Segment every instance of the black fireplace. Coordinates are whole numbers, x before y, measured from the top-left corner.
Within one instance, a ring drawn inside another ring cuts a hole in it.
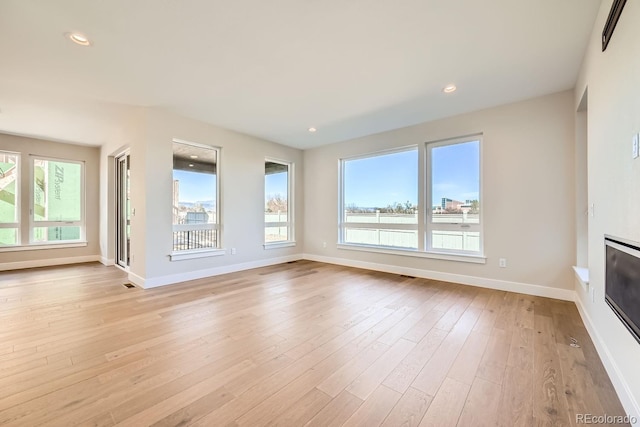
[[[640,243],[605,235],[606,264],[605,271],[605,301],[640,344]]]

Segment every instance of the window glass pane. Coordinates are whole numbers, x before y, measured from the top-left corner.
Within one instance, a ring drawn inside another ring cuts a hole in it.
[[[439,230],[432,230],[432,248],[437,249],[480,252],[480,233],[476,231],[461,231]]]
[[[217,149],[173,142],[173,204],[172,208],[174,229],[173,234],[173,251],[218,247],[217,224],[218,213],[217,200]]]
[[[9,153],[0,152],[0,223],[18,223],[18,207],[17,203],[18,197],[18,185],[17,187],[19,172],[18,155]],[[5,239],[0,238],[0,242]],[[8,244],[17,244],[15,243],[5,243]]]
[[[352,243],[391,247],[408,248],[417,248],[418,242],[418,230],[399,230],[395,229],[391,230],[382,228],[350,228],[347,224],[345,227],[345,242]]]
[[[417,205],[418,197],[418,149],[416,149],[352,160],[343,161],[344,172],[343,183],[344,229],[343,242],[351,243],[409,248],[417,248],[418,242],[416,225],[419,217]],[[363,227],[362,224],[372,224],[370,227]],[[394,227],[384,226],[384,224],[394,224]],[[354,225],[360,223],[360,228]],[[381,224],[378,228],[374,224]]]
[[[33,236],[32,241],[35,243],[79,240],[81,237],[81,226],[53,226],[51,227],[35,227],[33,231]]]
[[[18,228],[0,228],[0,246],[7,245],[18,245]]]
[[[82,164],[58,161],[34,159],[34,221],[82,221]]]
[[[442,145],[434,145],[429,147],[431,161],[429,167],[429,171],[431,178],[431,187],[429,191],[431,198],[431,221],[428,226],[431,249],[459,252],[481,252],[479,224],[480,223],[480,139],[465,142]]]
[[[265,243],[271,242],[286,241],[289,239],[288,233],[289,223],[289,165],[273,162],[265,161],[265,210],[264,214],[265,228]]]
[[[431,191],[432,223],[453,224],[479,224],[480,202],[479,154],[480,142],[476,141],[433,147],[431,151],[431,171],[432,187]]]

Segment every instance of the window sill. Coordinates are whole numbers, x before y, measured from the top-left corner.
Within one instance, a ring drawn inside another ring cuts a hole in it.
[[[45,244],[41,243],[26,245],[6,246],[0,247],[0,252],[7,252],[30,251],[37,250],[60,249],[82,247],[86,247],[89,243],[85,241],[77,241],[73,242],[49,243]]]
[[[263,244],[265,250],[282,248],[291,247],[295,247],[297,242],[293,241],[284,241],[282,242],[267,243]]]
[[[338,243],[337,247],[338,249],[358,251],[378,253],[413,257],[434,259],[481,264],[486,264],[486,257],[479,255],[456,254],[437,252],[424,252],[411,249],[390,248],[375,247],[363,245]]]
[[[574,274],[575,272],[576,277],[581,284],[584,289],[587,290],[589,289],[589,270],[586,268],[581,267],[573,266]]]
[[[214,249],[205,249],[193,250],[185,251],[173,252],[169,255],[171,261],[178,261],[192,259],[221,256],[226,254],[226,249],[221,249],[216,248]]]

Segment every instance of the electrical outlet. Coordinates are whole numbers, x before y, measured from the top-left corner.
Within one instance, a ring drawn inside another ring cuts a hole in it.
[[[506,258],[500,258],[499,261],[499,267],[502,268],[506,268],[507,266],[507,262]]]
[[[633,159],[638,158],[639,154],[639,144],[640,134],[636,133],[632,138],[632,157]]]
[[[234,255],[238,252],[237,251],[236,248],[231,248],[231,254]]]
[[[326,241],[323,241],[322,243],[322,247],[325,248],[327,247],[327,245]]]

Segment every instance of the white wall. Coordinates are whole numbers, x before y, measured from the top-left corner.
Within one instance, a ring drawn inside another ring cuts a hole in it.
[[[131,152],[131,203],[136,212],[132,219],[131,242],[132,261],[130,279],[146,287],[157,286],[236,270],[301,258],[303,243],[303,200],[302,151],[182,117],[159,109],[145,109],[143,119],[143,138],[130,144]],[[222,229],[222,245],[228,252],[222,256],[176,261],[171,261],[169,255],[172,249],[172,141],[175,138],[221,148],[220,175],[221,194],[219,199]],[[264,164],[265,156],[295,163],[295,224],[297,245],[293,247],[265,250],[263,246],[264,240]],[[237,254],[231,255],[230,248],[236,248]]]
[[[115,171],[114,156],[119,154],[135,145],[144,144],[145,108],[130,108],[126,117],[124,113],[120,128],[111,134],[105,140],[100,150],[100,184],[99,188],[100,200],[100,246],[101,262],[108,265],[113,264],[115,260],[115,221],[114,217],[115,207]]]
[[[22,180],[20,189],[22,197],[29,197],[29,153],[49,157],[81,161],[85,161],[86,191],[86,230],[87,246],[83,247],[7,252],[0,252],[0,269],[24,268],[77,262],[96,261],[99,257],[99,198],[96,189],[99,184],[99,147],[94,147],[68,144],[32,138],[4,134],[0,134],[0,150],[6,150],[21,153]],[[22,209],[21,214],[21,221],[23,226],[29,223],[29,213]]]
[[[354,265],[368,263],[386,271],[415,270],[414,275],[450,279],[467,283],[522,291],[571,299],[573,283],[571,267],[575,259],[574,199],[574,124],[573,91],[568,91],[526,101],[431,122],[305,151],[305,254],[312,258]],[[340,158],[431,141],[467,135],[483,132],[482,195],[486,264],[476,264],[337,249],[338,181],[338,166]],[[498,258],[507,258],[508,268],[498,268]]]
[[[582,94],[588,89],[588,199],[595,207],[593,216],[589,218],[588,231],[588,264],[590,275],[590,287],[596,291],[594,303],[580,285],[576,286],[577,303],[626,410],[640,418],[640,370],[637,365],[640,360],[640,345],[632,337],[604,301],[604,233],[640,242],[640,159],[632,159],[631,154],[632,135],[640,130],[640,24],[640,2],[628,1],[606,51],[602,53],[600,40],[602,29],[612,4],[612,0],[605,0],[602,5],[594,27],[587,53],[576,87],[575,109],[577,110]]]

